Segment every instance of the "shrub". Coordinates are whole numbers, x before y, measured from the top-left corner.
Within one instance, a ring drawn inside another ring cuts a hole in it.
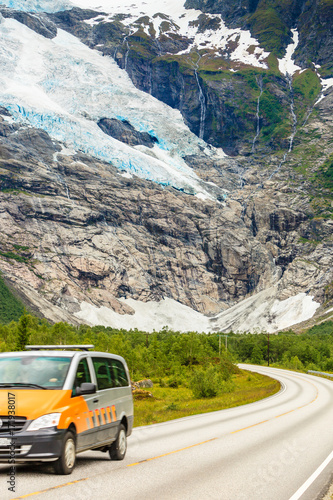
[[[304,367],[303,363],[299,360],[298,356],[295,356],[290,359],[290,360],[288,368],[290,368],[294,370],[303,370],[304,368]]]
[[[195,370],[192,377],[190,381],[190,388],[195,398],[211,398],[216,396],[220,393],[222,388],[224,384],[223,375],[219,366],[209,366],[206,370],[200,367]]]
[[[171,403],[164,408],[167,410],[175,411],[179,410],[179,406],[175,403],[173,402]]]
[[[333,372],[333,359],[331,358],[329,359],[325,362],[323,366],[324,366],[324,370],[329,372]]]
[[[28,345],[29,333],[28,328],[29,330],[30,317],[25,312],[21,317],[18,323],[17,329],[17,333],[16,350],[20,351],[24,351],[25,349],[25,345]]]
[[[165,379],[161,378],[160,378],[158,382],[161,388],[163,388],[167,387],[167,385],[165,381]]]
[[[170,377],[167,382],[167,386],[171,388],[178,388],[180,384],[181,385],[182,385],[182,381],[176,376],[175,375],[171,377]]]

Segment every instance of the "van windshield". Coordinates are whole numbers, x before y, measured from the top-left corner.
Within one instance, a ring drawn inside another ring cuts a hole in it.
[[[36,388],[51,389],[62,389],[68,370],[72,358],[68,357],[59,357],[32,355],[30,356],[16,356],[0,358],[0,389],[7,386],[30,389]]]

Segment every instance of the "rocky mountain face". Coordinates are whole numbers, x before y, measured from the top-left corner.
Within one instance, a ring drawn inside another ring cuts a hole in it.
[[[93,2],[52,12],[37,9],[27,12],[17,3],[16,8],[1,7],[0,35],[14,20],[51,43],[65,30],[107,61],[112,59],[125,71],[137,89],[180,111],[185,123],[199,141],[197,146],[181,154],[188,169],[196,175],[205,195],[177,187],[170,182],[157,182],[148,175],[144,178],[87,149],[70,146],[54,134],[45,117],[37,123],[17,119],[16,108],[8,104],[9,89],[0,100],[0,234],[0,268],[3,275],[31,307],[51,320],[77,322],[83,301],[98,307],[104,306],[122,315],[134,315],[134,310],[122,300],[129,297],[144,302],[170,298],[206,315],[217,315],[251,295],[274,287],[276,299],[281,301],[302,293],[310,294],[324,309],[331,304],[333,275],[332,126],[333,91],[329,84],[333,76],[330,56],[333,37],[329,2],[294,0],[279,2],[250,1],[237,3],[229,1],[187,0],[185,6],[192,16],[186,29],[181,25],[182,10],[175,21],[167,11],[156,10],[145,15],[93,8]],[[112,144],[112,149],[125,145],[137,154],[160,161],[156,148],[167,150],[160,135],[146,127],[140,129],[130,111],[127,116],[109,112],[104,103],[98,114],[80,111]],[[290,71],[291,60],[283,62],[284,53],[294,42],[294,68]],[[244,29],[250,29],[253,38],[245,48]],[[109,109],[114,107],[118,96],[110,90]],[[99,103],[94,96],[94,76],[92,72],[90,100]],[[57,89],[66,88],[66,79],[57,82]],[[44,78],[43,88],[51,88]],[[296,46],[295,29],[300,37]]]
[[[257,38],[264,48],[279,57],[283,57],[285,50],[292,40],[292,34],[291,30],[297,26],[299,33],[299,42],[295,52],[295,61],[303,68],[309,67],[309,63],[317,64],[332,71],[332,60],[331,56],[333,28],[333,6],[329,0],[316,1],[298,0],[291,0],[282,2],[277,0],[248,0],[237,3],[230,0],[186,0],[185,5],[188,8],[198,9],[205,13],[222,15],[228,26],[248,28],[253,36]]]
[[[122,23],[120,15],[105,19],[100,16],[101,22],[89,21],[96,18],[96,12],[78,9],[53,14],[52,19],[57,26],[72,33],[90,46],[114,58],[122,69],[126,70],[136,87],[152,95],[172,107],[179,109],[191,131],[216,147],[222,147],[229,155],[249,154],[252,150],[258,100],[260,95],[260,121],[261,137],[256,146],[261,150],[282,148],[291,132],[292,121],[290,117],[290,88],[287,77],[279,70],[277,57],[282,58],[288,45],[292,43],[291,28],[298,26],[299,40],[294,55],[295,61],[304,72],[299,73],[293,90],[296,95],[297,114],[300,121],[307,116],[320,90],[320,74],[326,77],[333,75],[331,56],[333,40],[332,7],[329,2],[310,3],[305,1],[273,2],[213,2],[205,0],[186,0],[185,7],[199,9],[203,11],[193,23],[202,40],[198,45],[188,33],[184,34],[174,22],[166,15],[159,27],[159,35],[154,27],[153,18],[142,16],[126,24]],[[239,59],[232,57],[242,45],[240,27],[250,30],[254,38],[246,49],[245,57]],[[232,29],[221,46],[207,43],[214,32],[223,32],[223,19]],[[257,38],[265,52],[265,64],[246,62],[246,57],[256,52]],[[314,65],[320,66],[319,73]]]

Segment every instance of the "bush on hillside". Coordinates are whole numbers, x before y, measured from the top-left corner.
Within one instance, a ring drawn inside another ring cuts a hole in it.
[[[225,373],[221,369],[221,365],[216,366],[210,366],[207,368],[200,367],[195,370],[190,380],[190,388],[195,398],[211,398],[223,393],[230,392],[234,389],[234,385],[230,378],[226,379]]]

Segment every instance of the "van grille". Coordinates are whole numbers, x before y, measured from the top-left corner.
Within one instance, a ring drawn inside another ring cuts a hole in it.
[[[1,422],[0,431],[0,435],[3,434],[8,434],[10,430],[11,431],[15,433],[20,431],[22,430],[24,426],[26,421],[26,417],[15,416],[14,419],[8,417],[7,415],[3,416],[0,415],[0,424]]]
[[[0,446],[0,458],[13,458],[21,456],[19,455],[24,455],[28,453],[33,445],[27,445],[17,446],[14,448],[9,449],[9,446],[1,445]]]

